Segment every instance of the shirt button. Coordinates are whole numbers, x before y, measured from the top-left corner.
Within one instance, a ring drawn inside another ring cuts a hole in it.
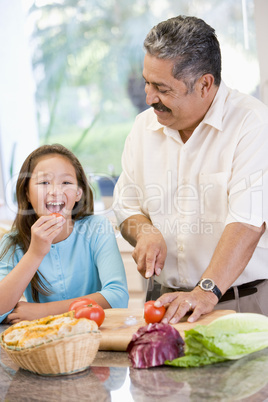
[[[178,248],[178,249],[180,252],[184,251],[184,245],[180,245]]]

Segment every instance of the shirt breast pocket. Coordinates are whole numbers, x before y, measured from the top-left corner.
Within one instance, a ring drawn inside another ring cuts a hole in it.
[[[210,173],[212,174],[200,173],[199,176],[200,204],[200,214],[202,218],[205,222],[224,222],[226,218],[228,211],[228,172],[220,172],[218,173]]]

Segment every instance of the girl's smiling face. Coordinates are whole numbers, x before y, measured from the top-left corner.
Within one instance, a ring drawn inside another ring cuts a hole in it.
[[[66,219],[71,218],[74,205],[81,199],[82,193],[82,189],[78,187],[78,184],[75,169],[70,161],[64,156],[57,154],[51,154],[40,157],[33,171],[29,181],[29,185],[27,194],[29,202],[30,202],[38,217],[56,212],[62,214]]]

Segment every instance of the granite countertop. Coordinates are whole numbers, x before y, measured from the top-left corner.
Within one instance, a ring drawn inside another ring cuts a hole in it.
[[[111,352],[99,351],[91,367],[83,372],[67,376],[43,377],[18,368],[12,361],[3,349],[0,349],[0,401],[48,401],[52,402],[67,401],[96,401],[100,402],[104,401],[123,402],[134,401],[141,402],[154,401],[169,402],[178,401],[182,402],[219,401],[233,401],[262,402],[268,399],[268,348],[235,361],[229,361],[199,368],[183,369],[164,366],[150,369],[135,369],[131,368],[126,352]],[[0,324],[0,333],[8,327]]]

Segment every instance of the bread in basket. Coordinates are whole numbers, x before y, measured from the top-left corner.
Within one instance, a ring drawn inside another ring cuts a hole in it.
[[[74,311],[63,314],[47,317],[32,321],[22,321],[13,325],[4,331],[0,337],[0,344],[10,357],[19,367],[41,375],[61,375],[74,373],[82,371],[88,368],[94,359],[98,350],[100,342],[101,334],[96,323],[85,318],[78,319],[74,318]]]

